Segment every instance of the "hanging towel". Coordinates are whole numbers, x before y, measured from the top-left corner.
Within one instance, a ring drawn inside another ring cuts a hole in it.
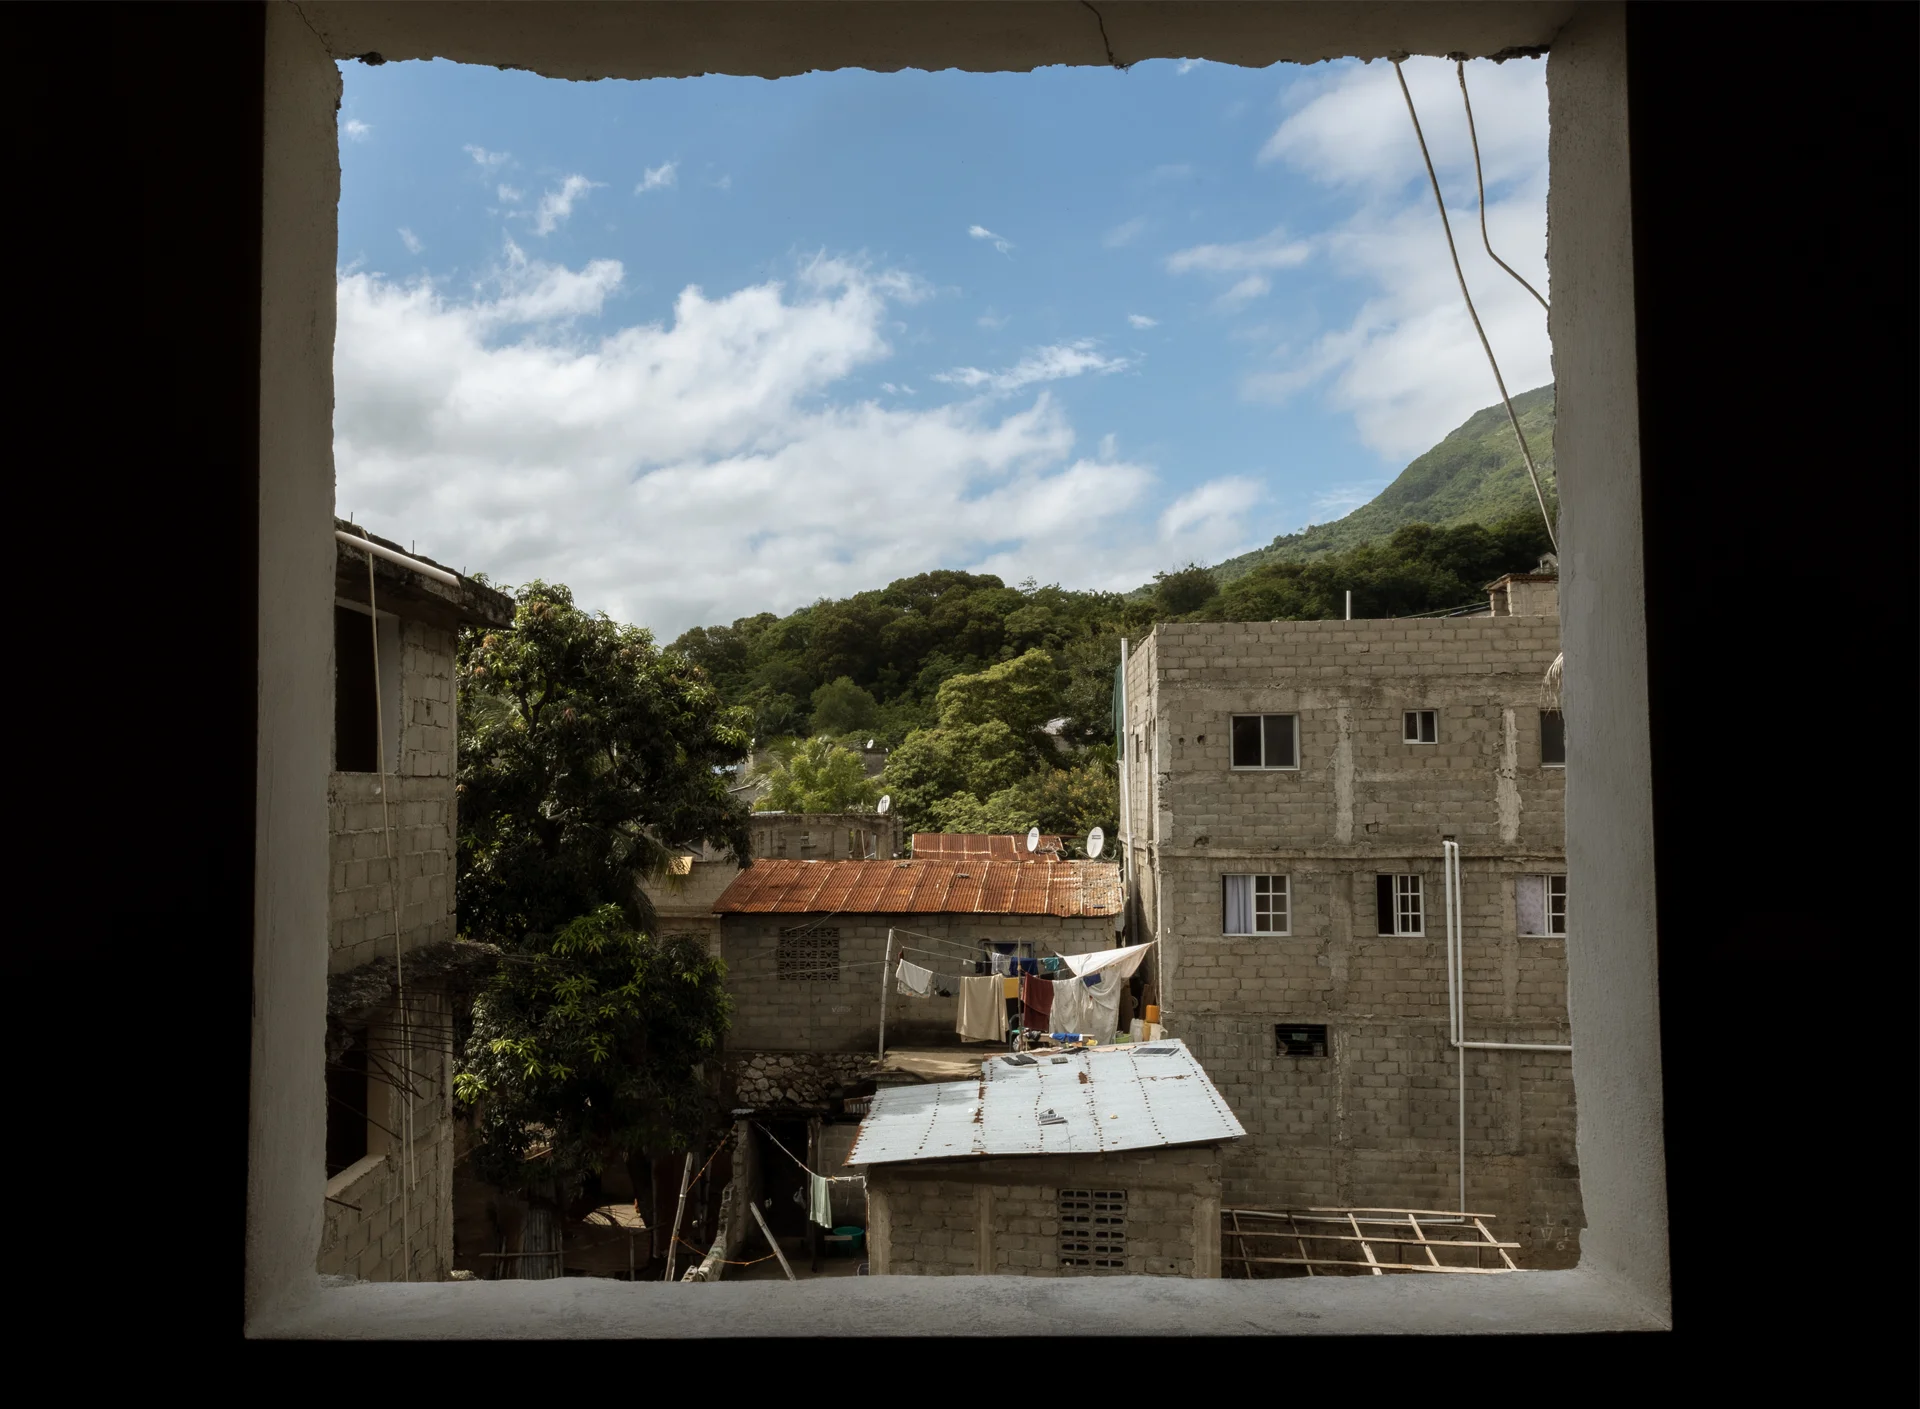
[[[1014,973],[1012,957],[1003,953],[997,953],[992,956],[992,972],[999,976],[1009,976]]]
[[[822,1176],[810,1173],[810,1222],[831,1229],[833,1225],[830,1200],[830,1181]]]
[[[931,971],[902,959],[897,966],[897,992],[906,996],[925,998],[934,995],[935,976]]]
[[[1050,1025],[1055,985],[1051,980],[1030,977],[1021,979],[1022,1022],[1025,1027],[1040,1031],[1053,1031]]]
[[[955,1031],[964,1041],[1002,1041],[1006,1034],[1006,1004],[1004,996],[1004,979],[996,976],[965,977],[960,980],[960,997]]]
[[[1045,956],[1040,961],[1040,974],[1049,978],[1054,977],[1061,973],[1064,966],[1062,960],[1057,956]]]
[[[1038,960],[1031,958],[1019,958],[1014,961],[1014,971],[1017,975],[1026,976],[1036,975],[1039,971]]]

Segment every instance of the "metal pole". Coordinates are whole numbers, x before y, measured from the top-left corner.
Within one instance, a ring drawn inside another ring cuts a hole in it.
[[[1352,621],[1352,593],[1349,588],[1345,593],[1345,620]]]
[[[880,1000],[880,1018],[877,1056],[884,1060],[885,1048],[885,1029],[888,1005],[888,993],[892,980],[892,955],[895,930],[890,928],[887,935],[885,954],[882,967],[882,990]]]

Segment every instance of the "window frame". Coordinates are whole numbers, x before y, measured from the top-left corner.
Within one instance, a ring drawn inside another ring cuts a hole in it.
[[[1229,713],[1228,743],[1230,770],[1248,772],[1299,771],[1301,754],[1300,712],[1275,711],[1258,713]],[[1281,718],[1291,720],[1291,746],[1292,762],[1284,764],[1270,764],[1266,762],[1267,731],[1266,720]],[[1260,741],[1261,762],[1257,764],[1242,764],[1234,761],[1238,744],[1235,726],[1242,719],[1260,720],[1258,733]]]
[[[1376,927],[1384,917],[1390,915],[1394,929],[1380,929],[1377,937],[1400,938],[1425,938],[1424,922],[1425,916],[1424,875],[1419,872],[1395,872],[1391,873],[1375,873]],[[1411,930],[1400,928],[1401,919],[1407,908],[1404,903],[1409,894],[1414,898],[1418,914],[1419,928]],[[1390,904],[1382,906],[1382,882],[1389,883]]]
[[[1221,937],[1226,938],[1276,938],[1291,937],[1291,873],[1253,873],[1227,872],[1221,874]],[[1248,899],[1248,912],[1256,926],[1252,931],[1238,931],[1227,928],[1231,908],[1228,898],[1228,885],[1239,878],[1253,882]],[[1283,928],[1263,930],[1256,928],[1259,916],[1259,881],[1269,882],[1268,899],[1272,898],[1271,883],[1276,880],[1281,883],[1282,914],[1285,922]]]
[[[1332,1025],[1324,1022],[1283,1022],[1274,1024],[1275,1058],[1293,1061],[1308,1060],[1328,1060],[1333,1058]],[[1290,1046],[1281,1035],[1284,1031],[1301,1029],[1319,1033],[1321,1050],[1317,1052],[1298,1052],[1289,1050]]]
[[[1417,746],[1438,745],[1438,719],[1439,711],[1435,708],[1422,708],[1403,711],[1403,743]],[[1431,737],[1419,737],[1428,721],[1432,724]],[[1408,732],[1410,726],[1413,732],[1410,737]]]

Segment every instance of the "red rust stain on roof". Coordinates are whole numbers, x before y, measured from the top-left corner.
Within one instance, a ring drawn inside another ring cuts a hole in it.
[[[807,861],[779,858],[759,860],[743,870],[714,904],[714,913],[990,914],[1080,916],[1114,915],[1121,907],[1120,871],[1116,863],[1097,861],[1018,861],[982,858],[846,861]]]

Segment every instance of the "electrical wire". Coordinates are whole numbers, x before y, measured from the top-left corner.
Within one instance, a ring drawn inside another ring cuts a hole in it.
[[[1547,299],[1529,282],[1497,255],[1492,249],[1486,226],[1486,206],[1482,168],[1471,104],[1464,72],[1464,61],[1456,58],[1456,72],[1465,108],[1474,159],[1479,201],[1479,216],[1484,245],[1490,258],[1532,294],[1546,312],[1551,312]]]
[[[1401,57],[1391,59],[1409,112],[1435,197],[1456,276],[1471,319],[1487,357],[1526,464],[1530,480],[1553,552],[1558,553],[1557,535],[1545,503],[1536,466],[1498,367],[1496,359],[1473,302],[1461,267],[1437,176],[1404,75]]]

